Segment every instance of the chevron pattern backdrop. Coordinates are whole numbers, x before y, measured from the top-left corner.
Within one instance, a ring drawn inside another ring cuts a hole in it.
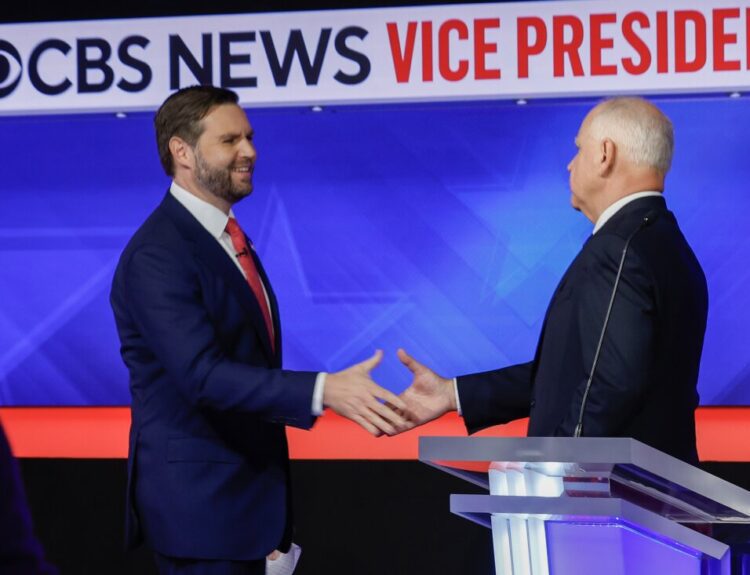
[[[547,302],[557,282],[593,226],[570,208],[566,166],[574,153],[573,138],[592,101],[531,102],[524,106],[508,102],[488,102],[297,109],[249,110],[259,151],[254,195],[235,208],[241,223],[254,240],[279,297],[284,328],[284,365],[291,369],[336,370],[369,356],[377,347],[385,350],[387,359],[373,374],[379,382],[398,392],[410,381],[394,354],[400,345],[444,375],[455,375],[531,359]],[[162,197],[169,184],[158,163],[149,114],[109,115],[0,118],[0,326],[0,405],[128,405],[127,373],[121,362],[108,296],[113,269],[128,238]],[[710,314],[700,384],[702,404],[750,404],[750,240],[750,200],[746,137],[750,124],[750,101],[716,96],[659,100],[676,125],[677,150],[666,196],[705,269],[710,288]]]

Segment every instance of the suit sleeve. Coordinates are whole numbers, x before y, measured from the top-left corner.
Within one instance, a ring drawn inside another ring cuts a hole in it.
[[[463,418],[468,432],[473,433],[490,426],[497,425],[528,416],[531,391],[531,381],[533,362],[529,362],[491,371],[457,377],[457,384]]]
[[[643,261],[631,246],[627,255],[585,409],[583,421],[583,436],[615,436],[646,395],[651,375],[657,325],[654,283]],[[610,234],[597,238],[592,244],[584,280],[576,289],[580,289],[576,313],[582,358],[586,371],[576,390],[567,415],[556,431],[557,435],[572,436],[578,420],[581,404],[616,277],[625,243],[623,238]]]
[[[258,367],[234,361],[227,357],[218,344],[214,325],[202,301],[197,273],[174,257],[172,251],[160,246],[144,245],[134,252],[126,263],[123,272],[123,306],[146,344],[189,402],[199,407],[222,411],[248,412],[269,421],[307,428],[314,422],[311,410],[313,390],[316,374]]]

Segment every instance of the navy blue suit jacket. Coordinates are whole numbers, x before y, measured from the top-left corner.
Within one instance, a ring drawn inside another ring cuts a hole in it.
[[[698,404],[697,381],[707,315],[708,299],[705,275],[662,197],[644,197],[626,205],[589,239],[565,273],[549,305],[533,362],[458,378],[458,390],[465,422],[469,432],[529,415],[529,436],[572,436],[626,239],[640,224],[647,213],[657,218],[634,236],[629,249],[583,419],[584,436],[632,437],[684,460],[697,463],[694,411]]]
[[[167,556],[209,559],[257,560],[276,548],[286,549],[291,541],[288,460],[285,424],[308,429],[315,422],[310,410],[316,374],[281,370],[281,331],[276,300],[255,253],[256,265],[269,294],[276,338],[274,354],[259,305],[244,277],[220,245],[172,195],[168,194],[125,247],[114,277],[111,300],[121,343],[121,353],[129,371],[132,403],[127,502],[127,543],[131,547],[144,538],[153,549]]]

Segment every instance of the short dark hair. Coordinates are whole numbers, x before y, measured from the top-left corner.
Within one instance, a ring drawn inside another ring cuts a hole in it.
[[[196,85],[181,89],[167,98],[158,110],[154,119],[158,151],[161,163],[167,175],[174,176],[174,163],[169,147],[169,142],[172,137],[178,137],[194,147],[203,131],[202,120],[217,106],[224,104],[237,104],[239,100],[238,95],[233,91],[220,87]]]

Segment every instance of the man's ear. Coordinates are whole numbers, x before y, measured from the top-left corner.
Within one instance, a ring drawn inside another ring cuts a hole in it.
[[[614,167],[617,153],[617,148],[615,143],[611,139],[606,138],[600,142],[598,164],[598,171],[600,176],[606,176],[610,174]]]
[[[179,166],[185,169],[192,170],[195,165],[195,156],[192,148],[188,143],[178,136],[173,136],[169,141],[169,149],[172,156],[175,167]]]

